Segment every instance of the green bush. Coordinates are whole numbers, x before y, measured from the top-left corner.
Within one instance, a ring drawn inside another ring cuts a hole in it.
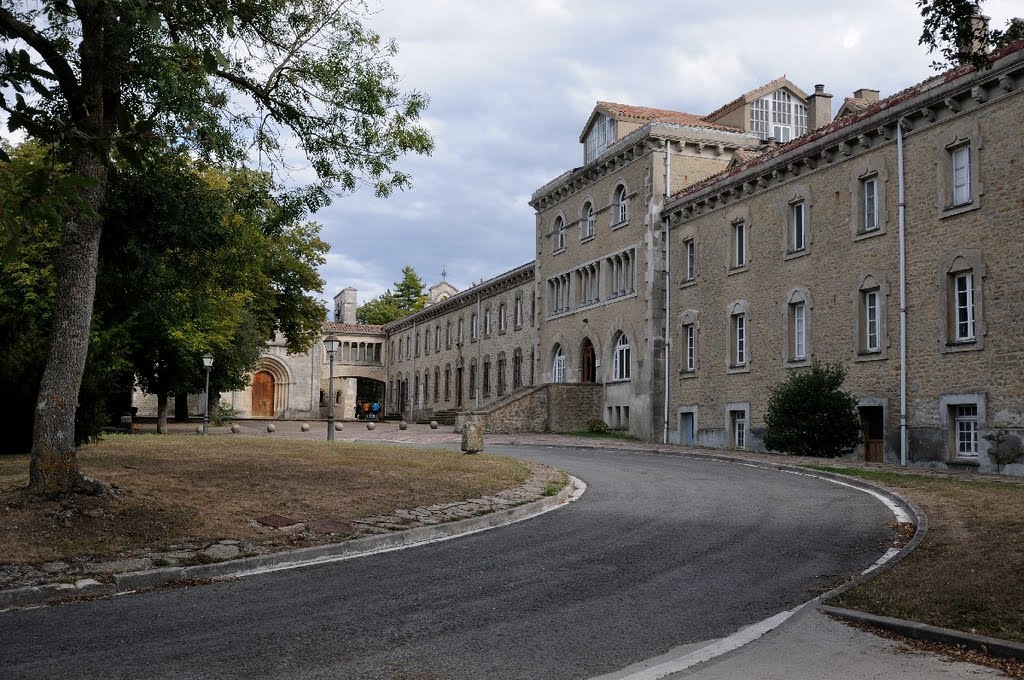
[[[233,419],[237,418],[238,414],[235,410],[223,401],[219,401],[216,407],[210,414],[210,420],[213,425],[220,426],[230,423]]]
[[[595,418],[589,420],[587,424],[587,430],[592,433],[599,434],[606,434],[610,432],[610,426],[601,419]]]
[[[988,455],[990,459],[997,467],[997,472],[1001,474],[1005,465],[1018,462],[1024,453],[1020,440],[1006,430],[1002,430],[983,436],[994,445],[989,448]]]
[[[850,394],[840,389],[847,373],[840,364],[823,364],[816,361],[809,368],[792,373],[784,382],[775,387],[769,399],[765,419],[766,430],[763,441],[767,449],[805,456],[835,457],[848,452],[861,442],[861,430],[856,401]]]

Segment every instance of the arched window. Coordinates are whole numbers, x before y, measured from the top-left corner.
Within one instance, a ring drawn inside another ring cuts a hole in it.
[[[581,212],[581,241],[594,236],[595,232],[595,217],[592,203],[588,201],[583,204]]]
[[[630,372],[631,348],[628,339],[624,333],[620,333],[614,345],[613,357],[612,380],[625,380],[630,378]]]
[[[552,383],[561,383],[565,382],[565,357],[564,352],[561,346],[556,346],[554,353],[552,368]]]
[[[439,387],[440,367],[435,366],[434,370],[433,399],[435,403],[439,401]]]
[[[563,218],[560,216],[556,218],[554,228],[554,240],[553,251],[556,252],[563,250],[565,247],[565,223]]]
[[[628,217],[628,204],[627,191],[625,185],[620,185],[615,189],[613,212],[613,225],[621,224],[627,221]]]

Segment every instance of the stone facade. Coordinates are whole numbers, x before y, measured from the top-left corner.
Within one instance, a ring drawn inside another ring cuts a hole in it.
[[[758,448],[769,391],[791,373],[817,359],[842,363],[849,373],[844,387],[859,399],[867,441],[859,454],[900,461],[901,306],[906,308],[907,454],[912,462],[991,467],[985,435],[1001,429],[1019,437],[1024,426],[1023,321],[1013,302],[1021,297],[1021,243],[1024,95],[1024,53],[1017,44],[984,73],[964,68],[926,81],[886,99],[868,102],[830,125],[676,194],[663,212],[671,221],[670,384],[671,440],[718,446]],[[905,302],[900,301],[900,171],[905,191]]]

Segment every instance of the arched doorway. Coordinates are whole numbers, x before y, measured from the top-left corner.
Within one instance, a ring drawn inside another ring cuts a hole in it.
[[[585,338],[581,347],[580,380],[581,383],[594,383],[596,380],[596,355],[592,343],[589,338]]]
[[[254,417],[274,417],[275,379],[269,371],[263,370],[258,372],[253,376],[252,385],[252,402],[251,415]]]

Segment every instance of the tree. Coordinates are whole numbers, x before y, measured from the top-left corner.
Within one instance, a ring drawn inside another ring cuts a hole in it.
[[[319,225],[291,220],[291,212],[272,195],[277,188],[267,174],[244,170],[223,171],[198,164],[179,153],[166,153],[139,169],[115,172],[101,254],[97,310],[108,324],[120,324],[130,340],[129,361],[141,387],[158,398],[158,431],[165,432],[169,396],[203,391],[205,375],[199,358],[208,350],[215,355],[212,389],[241,389],[266,344],[278,332],[284,333],[290,352],[306,351],[320,335],[324,313],[323,304],[310,293],[322,291],[323,281],[317,271],[329,246],[319,238]]]
[[[395,293],[389,289],[376,298],[365,303],[357,308],[356,314],[357,322],[365,324],[382,325],[402,318],[422,309],[425,305],[427,298],[425,291],[425,284],[412,267],[407,265],[402,270],[403,277],[401,281],[395,282]]]
[[[928,48],[928,53],[939,52],[942,58],[932,63],[933,69],[942,70],[964,64],[969,64],[980,69],[988,68],[991,64],[988,54],[990,49],[998,49],[1024,37],[1024,23],[1016,19],[1007,22],[1005,29],[992,28],[979,18],[982,12],[978,0],[916,0],[923,18],[923,29],[918,43]]]
[[[0,109],[7,113],[9,129],[56,146],[72,177],[81,178],[80,203],[66,214],[60,249],[55,259],[58,295],[53,315],[61,320],[60,332],[52,332],[35,410],[29,493],[48,497],[76,491],[95,493],[103,489],[79,470],[74,441],[75,412],[88,350],[100,242],[111,166],[139,162],[150,148],[168,143],[188,148],[200,156],[233,163],[251,156],[281,166],[294,145],[305,154],[317,180],[294,196],[304,209],[314,211],[329,202],[333,186],[350,191],[362,180],[372,184],[380,196],[408,185],[409,177],[393,167],[397,158],[406,152],[429,153],[433,142],[417,120],[427,101],[422,95],[400,93],[389,60],[396,48],[360,24],[367,7],[357,0],[44,0],[35,4],[1,0],[0,37],[6,41],[0,56]]]
[[[768,402],[765,420],[764,444],[769,449],[803,456],[835,457],[851,450],[861,442],[861,429],[857,411],[857,402],[850,394],[840,389],[847,373],[840,364],[825,364],[815,361],[811,367],[793,373],[773,390]]]

